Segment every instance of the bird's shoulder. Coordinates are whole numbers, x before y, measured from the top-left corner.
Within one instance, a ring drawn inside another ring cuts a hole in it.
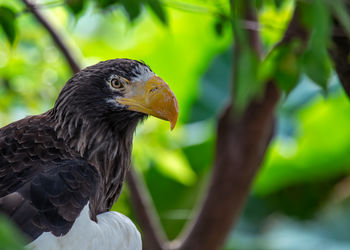
[[[14,122],[0,129],[0,146],[1,150],[5,146],[11,146],[10,150],[14,151],[17,149],[26,149],[31,148],[34,146],[42,146],[60,148],[65,148],[64,141],[58,138],[54,128],[54,122],[50,120],[48,112],[40,115],[33,116],[29,116],[20,120]],[[5,154],[2,150],[0,153]]]
[[[41,115],[28,117],[10,124],[0,129],[0,212],[6,214],[25,233],[31,238],[35,239],[44,232],[50,232],[56,235],[63,235],[67,233],[82,209],[96,192],[96,187],[100,181],[100,177],[96,169],[58,137],[55,131],[54,126],[46,113]]]
[[[16,190],[25,183],[32,179],[38,172],[43,170],[47,164],[54,161],[58,162],[62,160],[79,158],[79,155],[69,148],[62,139],[58,138],[54,129],[46,113],[40,115],[27,117],[21,120],[12,123],[0,129],[0,197],[8,194]]]

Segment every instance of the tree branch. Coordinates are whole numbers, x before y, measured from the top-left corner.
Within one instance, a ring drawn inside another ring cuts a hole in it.
[[[231,104],[219,120],[218,129],[218,134],[216,148],[216,155],[213,172],[207,194],[200,208],[199,213],[180,243],[173,248],[181,250],[209,250],[220,249],[224,243],[226,236],[239,216],[242,208],[249,193],[252,181],[260,166],[267,148],[271,139],[274,127],[274,112],[280,96],[278,89],[273,82],[268,82],[266,86],[263,98],[260,100],[253,100],[244,112],[242,116],[235,116],[231,109]],[[305,29],[300,25],[298,17],[299,12],[296,10],[284,36],[279,44],[288,42],[293,38],[299,38],[306,44],[307,38]],[[259,37],[255,30],[250,30],[248,34],[251,47],[257,54],[261,54]],[[256,21],[256,15],[250,8],[246,14],[252,21]]]
[[[209,250],[220,249],[223,244],[227,234],[238,217],[243,206],[250,189],[251,183],[259,167],[272,134],[274,109],[280,96],[274,84],[269,84],[262,101],[254,102],[249,106],[242,118],[238,120],[233,117],[231,109],[227,109],[219,121],[218,128],[218,136],[216,150],[216,157],[210,185],[205,199],[202,205],[198,215],[178,249],[185,250]]]
[[[59,35],[56,29],[51,25],[36,6],[36,5],[29,0],[22,0],[22,1],[33,14],[36,18],[44,27],[49,33],[55,43],[59,49],[60,49],[68,63],[73,73],[75,73],[80,71],[80,67],[77,61],[71,52],[68,47],[62,39],[60,33]]]
[[[226,236],[239,216],[241,210],[249,193],[251,183],[260,165],[272,134],[274,110],[279,98],[279,93],[273,84],[268,84],[263,99],[259,101],[253,101],[244,112],[243,115],[236,116],[230,104],[219,120],[218,127],[216,147],[216,156],[212,175],[208,191],[197,216],[183,240],[177,249],[186,250],[209,250],[220,249],[224,243]],[[259,34],[253,30],[249,30],[248,34],[250,46],[259,56],[261,52]],[[256,16],[254,11],[250,8],[246,10],[245,18],[256,21]],[[238,51],[239,43],[236,39],[235,44],[235,51]],[[238,65],[234,64],[233,73],[237,72]]]
[[[131,199],[136,216],[141,227],[143,232],[144,249],[160,250],[165,249],[166,237],[162,227],[160,223],[159,218],[156,214],[155,209],[153,205],[152,200],[147,188],[141,179],[132,167],[127,174],[127,181],[131,194]]]

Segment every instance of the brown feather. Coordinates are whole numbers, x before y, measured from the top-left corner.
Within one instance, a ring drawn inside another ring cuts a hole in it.
[[[116,100],[114,95],[106,81],[112,73],[127,78],[137,75],[136,69],[141,65],[147,67],[143,63],[126,59],[116,59],[103,62],[87,68],[73,76],[63,88],[55,104],[54,108],[40,115],[27,117],[0,129],[0,211],[10,217],[30,238],[34,239],[44,232],[51,232],[57,236],[66,234],[85,205],[89,202],[91,217],[95,221],[97,215],[110,209],[120,194],[127,169],[130,163],[132,140],[133,134],[137,125],[146,115],[128,110],[105,100]]]

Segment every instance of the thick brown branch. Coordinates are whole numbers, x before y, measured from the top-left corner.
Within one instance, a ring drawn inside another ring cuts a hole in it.
[[[36,18],[45,28],[49,33],[53,40],[61,51],[66,59],[73,73],[80,71],[80,69],[79,65],[77,61],[72,54],[68,47],[57,32],[57,31],[48,21],[33,3],[29,0],[22,0],[29,10]]]
[[[212,176],[208,192],[201,206],[197,217],[180,243],[173,248],[181,250],[210,250],[221,249],[227,234],[237,220],[242,208],[249,193],[252,181],[259,168],[273,133],[274,123],[274,111],[280,95],[276,86],[270,81],[266,86],[263,98],[259,100],[253,100],[244,112],[242,116],[235,116],[230,106],[219,120],[215,162]],[[299,12],[296,10],[288,28],[282,40],[279,44],[288,42],[295,37],[301,40],[305,46],[307,38],[305,29],[300,25],[298,17]],[[260,54],[260,48],[258,36],[252,29],[249,34],[251,48]],[[255,13],[249,12],[245,15],[251,19],[255,17]]]
[[[162,228],[158,217],[155,213],[155,209],[153,206],[152,200],[147,188],[136,172],[131,168],[127,175],[127,181],[131,194],[131,200],[133,205],[134,211],[137,217],[139,223],[142,229],[143,235],[144,249],[157,250],[161,250],[165,248],[164,243],[165,245],[166,239],[165,234]]]
[[[219,121],[218,128],[218,133],[216,145],[216,155],[214,167],[208,192],[197,217],[178,249],[185,250],[210,250],[221,249],[227,234],[238,217],[250,190],[251,183],[259,167],[272,134],[274,110],[279,98],[279,93],[273,84],[269,84],[265,92],[264,98],[259,101],[253,101],[245,111],[243,115],[235,116],[230,104]],[[261,52],[259,34],[253,30],[249,30],[248,35],[251,48],[259,55]],[[246,18],[256,22],[256,15],[252,8],[246,11]],[[237,40],[234,48],[238,54],[240,45]],[[237,65],[234,64],[233,72],[237,71]]]
[[[216,158],[211,181],[206,198],[203,203],[197,218],[185,238],[179,249],[184,250],[211,250],[220,249],[223,244],[227,234],[238,217],[243,206],[250,189],[251,183],[259,167],[272,134],[274,111],[275,106],[279,98],[279,94],[276,88],[273,84],[269,84],[264,97],[261,101],[254,102],[250,105],[242,118],[238,120],[234,118],[230,109],[227,109],[220,119],[218,127],[218,136],[216,150]]]

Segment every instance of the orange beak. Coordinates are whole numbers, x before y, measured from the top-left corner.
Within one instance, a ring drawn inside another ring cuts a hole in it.
[[[171,131],[175,127],[178,117],[178,105],[177,100],[174,94],[168,85],[161,78],[157,76],[152,76],[147,82],[143,83],[132,83],[127,86],[126,90],[126,94],[122,98],[118,98],[117,101],[122,104],[127,105],[129,110],[135,111],[143,113],[154,116],[161,119],[169,121],[171,126]]]

